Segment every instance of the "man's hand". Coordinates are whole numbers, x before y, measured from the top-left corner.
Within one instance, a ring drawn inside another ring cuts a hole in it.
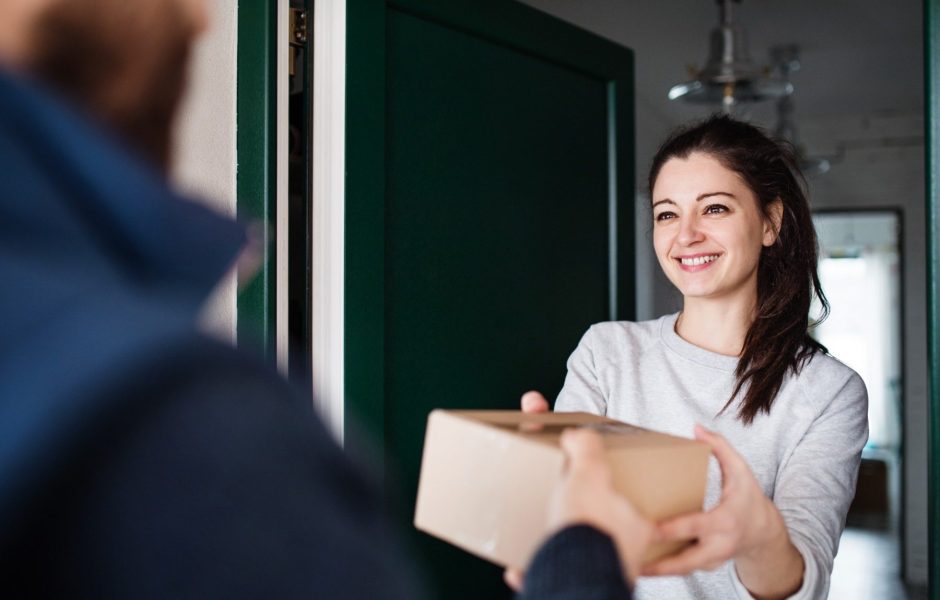
[[[613,488],[611,471],[606,461],[601,436],[595,432],[583,429],[565,430],[561,438],[561,446],[567,457],[567,466],[564,477],[551,498],[549,508],[549,531],[554,533],[568,526],[583,524],[592,526],[612,537],[620,557],[626,577],[632,585],[640,569],[642,557],[653,535],[654,525],[639,515],[628,501]],[[548,408],[546,400],[536,392],[531,392],[522,397],[525,412],[545,412]],[[509,569],[504,573],[505,582],[516,591],[520,591],[524,575],[519,570]]]
[[[620,556],[626,577],[632,585],[641,569],[643,556],[654,534],[654,525],[639,514],[626,498],[614,489],[611,469],[606,460],[602,439],[597,432],[586,429],[568,429],[561,435],[561,445],[568,458],[568,466],[565,478],[553,496],[549,511],[549,529],[556,531],[572,525],[587,524],[609,535],[613,540]]]

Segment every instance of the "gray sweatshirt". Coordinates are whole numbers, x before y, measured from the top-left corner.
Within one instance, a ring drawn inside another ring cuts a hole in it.
[[[685,341],[675,333],[676,313],[653,321],[599,323],[589,329],[569,359],[565,384],[556,402],[555,411],[586,411],[656,430],[690,438],[695,422],[721,433],[746,460],[766,495],[772,499],[786,521],[792,543],[804,557],[805,569],[802,587],[792,598],[805,599],[826,598],[833,561],[855,487],[861,451],[868,438],[867,393],[861,378],[851,369],[830,356],[817,353],[797,376],[787,375],[768,415],[760,413],[749,427],[736,418],[735,404],[719,416],[732,391],[737,358],[713,353]],[[685,577],[640,578],[636,587],[636,599],[713,599],[752,598],[737,577],[732,560],[712,572],[697,572]],[[720,497],[720,470],[714,457],[710,461],[705,508],[716,506]]]

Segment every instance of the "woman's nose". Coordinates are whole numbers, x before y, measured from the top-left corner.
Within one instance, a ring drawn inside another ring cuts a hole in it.
[[[680,229],[677,241],[684,246],[688,246],[703,241],[704,235],[699,225],[698,219],[693,216],[681,220]]]

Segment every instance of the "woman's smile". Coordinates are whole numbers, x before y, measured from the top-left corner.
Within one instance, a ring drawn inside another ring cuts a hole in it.
[[[713,253],[709,254],[699,254],[678,256],[674,257],[683,271],[692,273],[704,270],[709,268],[721,257],[721,253]]]

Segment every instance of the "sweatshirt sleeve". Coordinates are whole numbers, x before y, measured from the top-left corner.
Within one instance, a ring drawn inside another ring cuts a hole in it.
[[[595,336],[595,326],[591,326],[584,335],[576,348],[567,361],[567,373],[564,385],[556,400],[554,410],[558,412],[586,412],[601,415],[607,415],[607,403],[598,381],[593,343]]]
[[[802,587],[789,598],[795,600],[813,600],[827,597],[833,563],[849,507],[854,496],[862,449],[868,438],[868,400],[865,385],[857,374],[850,372],[824,410],[818,415],[778,472],[773,500],[783,517],[793,544],[802,555],[804,562],[804,573]],[[750,599],[750,595],[739,579],[735,569],[730,569],[739,597]],[[818,399],[809,396],[814,393],[806,386],[808,400]]]

